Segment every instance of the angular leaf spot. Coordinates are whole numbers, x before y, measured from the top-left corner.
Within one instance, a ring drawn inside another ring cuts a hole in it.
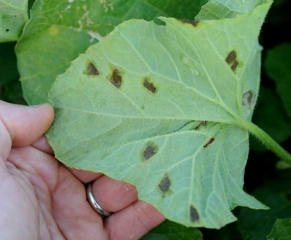
[[[148,160],[155,155],[158,151],[158,146],[155,144],[151,142],[148,142],[146,145],[146,146],[143,151],[143,160],[147,161]]]
[[[171,185],[171,181],[168,174],[166,173],[163,177],[158,186],[159,188],[162,192],[164,194],[168,191],[169,191]]]
[[[227,55],[227,56],[225,61],[230,65],[231,64],[236,60],[237,56],[236,52],[233,50]]]
[[[214,143],[212,142],[216,139],[214,138],[212,138],[202,147],[206,148],[207,147],[212,143]]]
[[[206,127],[208,122],[207,121],[203,121],[197,125],[194,129],[195,130],[197,130],[202,127]]]
[[[232,71],[235,71],[237,67],[239,64],[237,60],[237,55],[236,51],[232,50],[227,56],[225,60],[227,64],[229,64],[231,67]]]
[[[87,69],[86,74],[89,75],[99,75],[99,71],[98,70],[94,64],[93,62],[89,62],[87,65]]]
[[[232,71],[235,71],[239,63],[238,63],[236,59],[231,66]]]
[[[117,69],[114,69],[111,77],[110,81],[115,87],[119,89],[121,87],[122,81],[122,77]]]
[[[148,79],[144,79],[143,86],[151,92],[154,93],[156,93],[156,87],[152,84],[154,83],[149,82]]]
[[[242,105],[245,106],[250,109],[254,106],[256,98],[255,96],[257,95],[252,91],[250,90],[248,91],[243,94],[242,101]]]
[[[200,21],[196,21],[186,20],[179,20],[184,23],[191,24],[193,27],[197,27]]]
[[[191,204],[190,209],[190,218],[192,222],[198,221],[199,219],[199,215],[196,209],[197,208],[194,208]]]

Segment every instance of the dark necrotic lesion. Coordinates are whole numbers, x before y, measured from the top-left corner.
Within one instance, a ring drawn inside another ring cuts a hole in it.
[[[215,139],[216,138],[212,138],[202,147],[206,148],[211,144],[212,144]]]
[[[115,87],[119,89],[121,87],[122,81],[122,77],[120,73],[117,69],[114,69],[111,76],[110,81]]]
[[[86,70],[87,75],[93,76],[95,75],[99,75],[99,72],[97,68],[94,64],[93,62],[89,62],[87,65],[87,72]]]
[[[256,99],[255,94],[253,91],[250,90],[248,91],[243,94],[242,101],[242,105],[248,107],[248,108],[252,108],[252,107],[254,104]]]
[[[195,207],[191,205],[190,208],[190,220],[193,222],[195,222],[199,220],[199,215]]]
[[[143,153],[144,159],[147,160],[149,159],[156,154],[156,151],[154,147],[149,145],[149,146],[146,147]]]
[[[185,20],[184,19],[180,20],[181,22],[192,25],[193,27],[197,27],[200,21],[196,21],[192,20],[194,21],[190,20]]]
[[[144,87],[148,90],[153,93],[156,93],[156,88],[153,83],[151,83],[148,79],[144,79],[143,84]]]
[[[227,55],[227,56],[225,61],[229,64],[231,64],[236,60],[237,56],[236,52],[233,50]]]
[[[164,193],[167,193],[165,192],[169,191],[171,185],[171,181],[168,174],[166,173],[163,177],[158,186],[160,190]]]
[[[234,71],[235,71],[237,67],[239,64],[237,60],[237,55],[236,51],[232,50],[227,56],[225,60],[227,64],[229,64],[233,72]]]
[[[157,153],[159,149],[157,145],[155,143],[151,142],[147,142],[145,146],[142,151],[142,155],[143,161],[146,161],[153,157]]]

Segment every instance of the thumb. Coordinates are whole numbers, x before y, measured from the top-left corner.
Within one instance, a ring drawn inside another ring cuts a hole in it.
[[[24,146],[30,144],[36,140],[45,133],[52,123],[54,116],[53,108],[48,104],[44,104],[36,106],[24,106],[12,104],[1,101],[0,102],[0,155],[3,159],[7,158],[11,148],[11,146]]]

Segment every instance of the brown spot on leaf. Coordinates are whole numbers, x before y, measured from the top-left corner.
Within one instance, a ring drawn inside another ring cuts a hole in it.
[[[207,121],[203,121],[197,125],[194,129],[195,130],[197,130],[201,127],[206,127],[208,122]]]
[[[231,64],[236,60],[237,56],[237,54],[236,53],[233,49],[227,56],[225,60],[229,65]]]
[[[199,220],[199,215],[196,209],[196,208],[191,205],[190,208],[190,219],[193,223],[194,222]]]
[[[212,143],[214,143],[212,142],[216,139],[214,138],[212,138],[202,147],[206,148],[207,147]]]
[[[87,75],[99,75],[99,71],[98,70],[94,64],[93,62],[89,62],[87,65],[87,72],[86,70]]]
[[[158,146],[155,144],[151,142],[148,142],[146,146],[143,151],[143,158],[146,162],[148,160],[155,155],[158,151]]]
[[[236,59],[232,64],[231,67],[232,71],[235,71],[239,63],[238,63]]]
[[[187,24],[191,24],[193,27],[197,27],[200,21],[196,21],[192,20],[194,21],[188,20],[179,20],[182,22]]]
[[[171,181],[167,173],[163,176],[163,177],[158,186],[159,188],[163,193],[164,194],[168,191],[169,191],[171,185]]]
[[[227,64],[229,64],[233,72],[234,71],[235,71],[237,67],[239,64],[239,62],[237,60],[237,55],[236,51],[232,50],[227,56],[225,60]]]
[[[255,102],[255,93],[252,91],[250,90],[248,91],[243,94],[242,101],[242,105],[248,107],[248,108],[252,108]]]
[[[143,86],[151,92],[154,93],[156,93],[156,87],[152,84],[154,83],[149,82],[148,79],[144,79]]]
[[[122,76],[121,76],[119,71],[116,69],[114,69],[112,73],[112,75],[110,81],[115,87],[119,89],[121,87],[122,81]]]

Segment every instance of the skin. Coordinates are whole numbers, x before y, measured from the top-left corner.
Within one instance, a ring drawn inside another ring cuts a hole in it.
[[[84,239],[88,240],[93,239],[103,240],[112,239],[120,240],[139,239],[151,229],[161,223],[165,218],[153,206],[137,199],[137,192],[134,186],[111,179],[105,175],[67,168],[55,159],[51,148],[43,135],[52,123],[54,116],[52,107],[47,104],[31,107],[15,105],[0,101],[0,207],[1,211],[0,226],[0,240],[13,239],[29,240],[38,239],[44,240],[51,239]],[[93,192],[100,205],[109,212],[115,212],[104,220],[92,209],[86,199],[85,184],[94,180]]]

